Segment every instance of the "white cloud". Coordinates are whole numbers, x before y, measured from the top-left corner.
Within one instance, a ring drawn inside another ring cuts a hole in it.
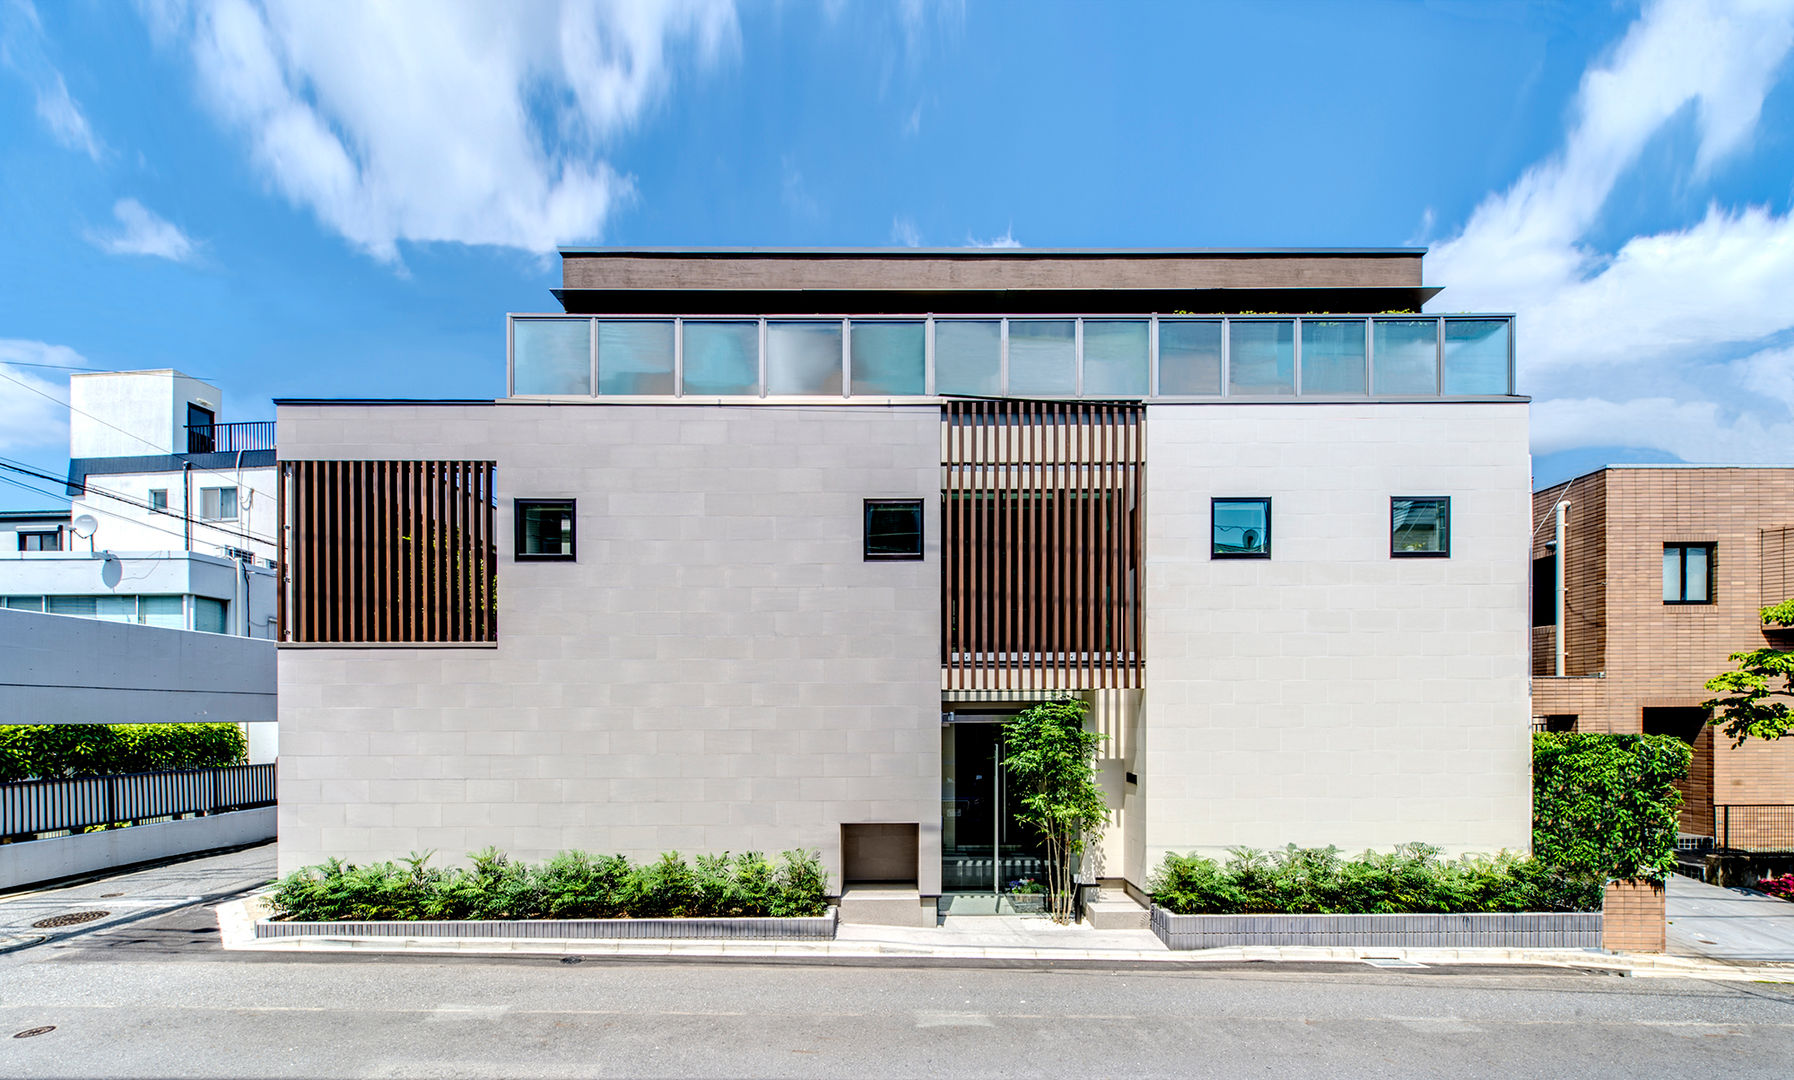
[[[35,111],[46,129],[58,143],[68,149],[83,153],[96,162],[102,159],[104,149],[81,108],[69,91],[64,77],[48,57],[44,48],[42,27],[35,9],[27,0],[0,0],[0,63],[12,70],[31,87],[35,100]]]
[[[119,227],[112,230],[89,230],[87,237],[94,245],[112,254],[143,255],[164,258],[179,262],[186,261],[196,253],[196,245],[181,229],[154,213],[133,198],[124,198],[117,201],[112,209]]]
[[[90,368],[82,356],[68,347],[30,340],[0,339],[0,391],[0,452],[33,447],[66,447],[67,433],[66,378],[56,379],[43,373],[52,368]]]
[[[894,218],[891,225],[890,236],[891,242],[898,245],[912,248],[921,246],[921,237],[918,229],[912,220],[905,218]]]
[[[968,246],[979,248],[1020,248],[1025,246],[1013,237],[1013,227],[1012,225],[1000,236],[987,239],[979,239],[968,236],[967,241]]]
[[[1687,168],[1698,181],[1751,143],[1765,96],[1783,74],[1794,39],[1794,0],[1750,0],[1728,4],[1669,0],[1648,5],[1610,57],[1584,74],[1563,148],[1478,205],[1463,230],[1429,255],[1429,276],[1448,286],[1433,310],[1510,310],[1520,313],[1520,388],[1536,396],[1535,451],[1613,444],[1656,447],[1694,461],[1794,459],[1788,399],[1760,395],[1745,385],[1751,371],[1790,362],[1775,338],[1794,327],[1794,218],[1760,207],[1710,206],[1703,218],[1685,227],[1626,239],[1609,254],[1588,242],[1617,183],[1638,164],[1646,145],[1670,123],[1689,118],[1697,139]]]
[[[493,244],[546,253],[558,243],[597,238],[614,208],[632,195],[632,183],[600,155],[602,145],[639,122],[671,83],[677,56],[689,53],[698,65],[710,65],[737,43],[738,29],[731,0],[657,0],[615,4],[592,0],[539,0],[502,4],[460,0],[395,0],[391,3],[339,5],[300,0],[144,0],[141,10],[159,40],[190,52],[202,99],[227,126],[246,137],[252,159],[278,193],[378,259],[397,260],[399,241]]]

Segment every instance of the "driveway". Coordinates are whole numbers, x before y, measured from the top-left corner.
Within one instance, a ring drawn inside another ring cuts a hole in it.
[[[1794,963],[1794,904],[1746,889],[1713,886],[1672,873],[1667,884],[1668,943],[1671,954],[1702,956],[1714,960]]]

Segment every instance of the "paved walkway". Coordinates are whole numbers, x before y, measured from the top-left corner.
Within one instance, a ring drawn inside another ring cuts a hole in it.
[[[1747,889],[1712,886],[1680,875],[1670,875],[1667,886],[1668,940],[1670,953],[1722,961],[1760,963],[1794,962],[1794,904]]]
[[[150,865],[142,869],[93,877],[68,884],[0,895],[0,952],[54,941],[147,918],[197,902],[215,902],[270,883],[274,876],[276,847],[272,842],[218,855],[203,855]],[[35,927],[36,922],[101,911],[101,916],[63,926]]]

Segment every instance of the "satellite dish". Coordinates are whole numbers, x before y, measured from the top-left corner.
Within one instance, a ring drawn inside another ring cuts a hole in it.
[[[76,535],[82,538],[89,538],[96,532],[98,523],[96,518],[90,514],[81,514],[72,521],[72,528]]]

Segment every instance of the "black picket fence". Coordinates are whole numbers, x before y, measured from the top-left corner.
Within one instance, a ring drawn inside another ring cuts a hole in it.
[[[0,843],[32,839],[40,834],[84,829],[91,826],[132,823],[197,814],[214,814],[276,805],[276,766],[270,763],[104,776],[34,780],[0,783]]]

